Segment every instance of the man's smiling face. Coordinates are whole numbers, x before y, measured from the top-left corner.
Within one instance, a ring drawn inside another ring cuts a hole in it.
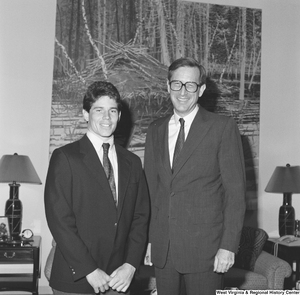
[[[171,90],[170,86],[168,81],[167,85],[168,87],[168,92],[170,93],[170,97],[174,108],[176,112],[179,116],[183,117],[187,115],[192,112],[198,102],[198,98],[202,95],[205,89],[205,85],[200,86],[195,93],[191,93],[187,91],[184,86],[179,91],[175,91]],[[183,83],[190,82],[194,82],[199,85],[200,81],[200,70],[196,67],[191,67],[185,66],[177,69],[173,72],[170,82],[175,80],[180,81]]]
[[[83,109],[83,115],[86,121],[88,121],[88,130],[93,133],[101,137],[104,142],[105,142],[111,137],[114,132],[116,128],[121,115],[121,112],[118,111],[118,106],[115,100],[110,98],[109,96],[102,96],[93,104],[89,112]]]

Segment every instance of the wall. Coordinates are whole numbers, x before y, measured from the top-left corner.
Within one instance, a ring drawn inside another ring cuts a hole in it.
[[[25,0],[0,0],[0,155],[16,153],[29,156],[43,184],[37,185],[21,184],[19,196],[23,204],[23,228],[31,228],[34,233],[42,236],[42,267],[44,267],[47,254],[50,250],[51,238],[45,219],[43,200],[43,191],[48,164],[51,102],[54,43],[55,20],[56,0]],[[5,203],[9,196],[9,188],[7,184],[0,183],[0,215],[4,215]],[[43,274],[39,286],[49,286]],[[42,287],[40,292],[45,293],[50,291],[50,287]]]
[[[0,156],[17,152],[30,157],[43,183],[41,186],[21,184],[20,195],[24,209],[23,228],[30,228],[37,234],[42,235],[42,268],[44,267],[47,255],[50,249],[51,238],[44,215],[43,195],[44,185],[48,164],[51,99],[51,90],[54,44],[55,14],[55,0],[0,0],[0,142]],[[261,8],[263,17],[262,34],[262,71],[260,145],[259,184],[259,198],[258,225],[272,235],[277,233],[278,210],[282,200],[282,195],[265,193],[264,189],[276,166],[288,163],[292,165],[300,165],[300,155],[299,151],[300,143],[300,100],[298,96],[300,92],[300,84],[298,80],[300,76],[300,38],[296,39],[298,35],[300,6],[299,0],[208,0],[203,2]],[[0,184],[0,215],[4,213],[5,202],[8,197],[9,191],[7,184]],[[40,282],[40,293],[44,294],[50,291],[43,273]],[[293,203],[296,210],[296,217],[300,219],[300,199],[296,194],[293,199]]]
[[[299,15],[300,11],[300,2],[296,0],[290,1],[277,1],[264,1],[269,3],[268,9],[263,10],[263,24],[262,79],[262,90],[260,147],[259,206],[259,217],[260,225],[269,232],[269,236],[278,232],[278,210],[282,203],[282,195],[267,193],[264,190],[276,166],[285,166],[288,162],[292,165],[300,165],[300,154],[299,150],[300,144],[300,101],[299,97],[300,91],[300,38],[298,38],[298,30],[300,23]],[[299,195],[294,195],[293,199],[293,203],[296,213],[296,218],[300,218],[300,200]]]

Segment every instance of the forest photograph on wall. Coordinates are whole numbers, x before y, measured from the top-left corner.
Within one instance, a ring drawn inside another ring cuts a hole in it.
[[[130,0],[126,1],[110,0],[57,0],[54,67],[53,78],[50,147],[50,156],[54,149],[73,141],[77,140],[85,134],[87,125],[82,116],[82,100],[88,85],[95,81],[104,80],[113,83],[120,92],[124,106],[121,119],[115,137],[118,142],[139,156],[143,162],[145,138],[148,126],[153,120],[171,113],[172,107],[167,90],[167,80],[168,66],[178,57],[192,57],[199,61],[207,70],[207,87],[199,102],[202,106],[210,111],[232,117],[236,120],[242,137],[247,175],[247,191],[257,192],[260,108],[261,38],[261,30],[262,16],[261,9],[211,4],[197,1],[161,0]]]

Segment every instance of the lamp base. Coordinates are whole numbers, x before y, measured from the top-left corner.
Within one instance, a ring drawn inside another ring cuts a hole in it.
[[[283,204],[280,208],[279,211],[279,233],[280,237],[286,235],[294,235],[295,227],[295,211],[291,204],[291,194],[289,193],[284,193]]]
[[[17,239],[20,235],[22,226],[22,204],[21,200],[18,199],[18,195],[19,189],[20,184],[12,183],[13,184],[9,184],[10,188],[10,198],[6,201],[5,210],[5,214],[8,218],[9,226],[10,230],[10,234],[13,239]]]

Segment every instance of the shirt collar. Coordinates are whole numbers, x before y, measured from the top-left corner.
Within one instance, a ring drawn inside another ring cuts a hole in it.
[[[92,132],[88,130],[87,132],[87,136],[93,145],[96,151],[100,151],[104,142],[101,138]],[[113,148],[114,144],[114,136],[111,136],[108,141],[105,141],[105,142],[110,144],[110,149]]]
[[[199,107],[197,103],[196,105],[192,112],[187,115],[183,117],[185,122],[185,125],[191,125],[199,109]],[[174,115],[175,125],[180,124],[179,121],[180,117],[181,119],[182,117],[178,115],[175,111],[174,109]]]

